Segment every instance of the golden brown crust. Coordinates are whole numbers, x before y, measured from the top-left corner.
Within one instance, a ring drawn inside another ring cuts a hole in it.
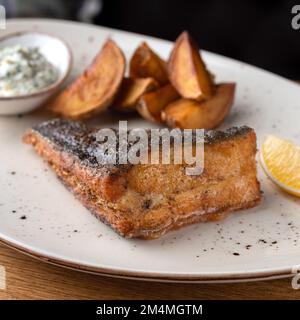
[[[147,44],[146,42],[143,42],[135,51],[130,61],[129,71],[130,77],[134,78],[138,78],[151,77],[153,78],[162,85],[169,83],[168,74],[166,68],[166,62],[159,57]]]
[[[94,59],[91,65],[71,84],[57,96],[48,102],[48,108],[55,113],[62,117],[76,119],[83,119],[88,118],[105,110],[109,107],[116,96],[123,79],[126,66],[125,56],[121,50],[113,40],[108,39],[101,50]]]
[[[121,112],[131,112],[136,110],[136,106],[140,97],[144,94],[153,90],[157,89],[159,85],[155,79],[147,77],[149,78],[124,78],[121,87],[117,96],[112,106],[114,110],[115,109]]]
[[[211,143],[205,143],[205,169],[203,174],[199,176],[186,176],[184,165],[159,165],[143,164],[125,167],[127,169],[107,170],[100,168],[95,169],[84,166],[70,152],[57,149],[55,143],[51,142],[35,130],[29,130],[24,137],[24,141],[32,145],[35,149],[51,166],[64,183],[84,205],[88,208],[101,220],[109,225],[122,236],[149,239],[156,238],[171,230],[193,223],[218,220],[223,218],[231,211],[253,207],[259,203],[261,198],[259,184],[256,177],[256,165],[255,161],[256,145],[256,137],[254,131],[249,129],[227,138],[220,133],[211,134]]]
[[[176,40],[174,47],[170,55],[168,63],[168,68],[169,78],[172,84],[182,97],[188,99],[194,99],[200,101],[212,98],[214,91],[214,84],[213,79],[201,57],[198,46],[188,33],[184,30]]]
[[[147,120],[155,122],[162,122],[161,115],[161,111],[169,104],[180,97],[177,92],[171,84],[167,84],[153,91],[145,93],[141,96],[137,105],[136,109],[141,116]]]
[[[229,113],[233,104],[235,89],[235,83],[222,83],[217,85],[214,95],[210,99],[200,102],[195,100],[185,99],[181,98],[172,102],[163,109],[161,115],[162,120],[171,128],[177,127],[183,129],[198,129],[196,128],[212,129],[216,128],[222,123]]]

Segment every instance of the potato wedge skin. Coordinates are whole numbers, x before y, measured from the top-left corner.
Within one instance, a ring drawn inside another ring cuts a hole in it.
[[[62,117],[74,119],[86,119],[107,109],[115,97],[123,80],[126,64],[125,57],[123,53],[116,43],[110,39],[108,39],[103,46],[101,50],[94,59],[91,65],[79,77],[48,104],[48,108]]]
[[[130,77],[135,78],[141,78],[152,77],[162,85],[163,85],[169,82],[167,69],[166,62],[159,57],[147,44],[146,42],[143,42],[135,51],[131,58],[129,67],[129,71]]]
[[[130,112],[135,111],[139,98],[144,94],[148,92],[156,89],[159,85],[157,81],[152,78],[139,78],[135,79],[131,78],[124,78],[119,92],[115,100],[112,105],[115,110],[122,112]]]
[[[154,91],[143,94],[139,100],[138,104],[136,109],[142,117],[148,120],[155,122],[162,122],[161,116],[161,112],[166,106],[180,97],[178,93],[171,84],[168,84],[162,87],[161,87]]]
[[[233,103],[235,90],[235,83],[222,83],[217,86],[215,94],[210,100],[199,102],[195,100],[185,99],[180,99],[168,105],[162,112],[162,118],[169,127],[175,128],[175,127],[183,129],[213,129],[220,125],[228,114]]]
[[[194,99],[199,101],[211,98],[214,92],[215,86],[214,88],[213,78],[207,69],[201,57],[199,49],[197,45],[187,32],[185,31],[176,40],[174,48],[171,53],[168,63],[168,72],[170,81],[183,98]]]

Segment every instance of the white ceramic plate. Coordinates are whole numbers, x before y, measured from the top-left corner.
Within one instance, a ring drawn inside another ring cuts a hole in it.
[[[152,241],[122,239],[108,227],[98,221],[65,189],[43,162],[29,147],[21,143],[21,137],[26,128],[45,119],[45,115],[33,114],[20,117],[0,117],[0,148],[1,152],[0,173],[0,237],[2,241],[22,251],[56,264],[91,272],[108,275],[164,281],[235,281],[281,277],[290,275],[293,267],[300,267],[300,200],[279,191],[264,175],[259,166],[259,176],[264,194],[264,201],[259,207],[234,214],[224,221],[217,223],[197,224],[170,233],[160,239]],[[299,120],[300,116],[300,87],[290,81],[253,67],[215,54],[204,52],[204,58],[219,81],[234,81],[238,82],[236,102],[229,117],[223,127],[246,124],[255,128],[259,146],[267,133],[271,133],[300,142]],[[142,40],[146,40],[162,57],[167,57],[172,44],[168,42],[125,32],[70,22],[62,22],[47,20],[14,20],[8,22],[6,33],[28,30],[37,30],[59,36],[66,40],[73,50],[75,68],[73,75],[78,74],[91,60],[108,36],[113,38],[129,56]],[[102,126],[116,125],[116,120],[108,115],[101,115],[95,122]],[[130,118],[130,126],[149,126],[150,124],[138,118]]]

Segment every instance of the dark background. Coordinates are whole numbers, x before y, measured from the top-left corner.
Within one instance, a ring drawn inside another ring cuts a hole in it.
[[[183,30],[188,30],[196,40],[201,48],[250,63],[292,79],[300,79],[300,30],[294,30],[291,25],[292,15],[291,10],[294,4],[300,4],[300,1],[278,0],[239,0],[226,1],[214,0],[181,0],[177,1],[165,0],[95,0],[100,1],[101,9],[93,15],[90,21],[92,23],[149,35],[170,40],[174,40]],[[61,5],[65,10],[53,10],[55,0],[22,0],[23,9],[18,11],[15,4],[19,0],[5,0],[10,16],[38,16],[64,18],[78,20],[78,12],[81,8],[83,0],[61,0]],[[43,3],[47,9],[37,9],[36,1]],[[28,3],[27,10],[24,9],[24,3]]]

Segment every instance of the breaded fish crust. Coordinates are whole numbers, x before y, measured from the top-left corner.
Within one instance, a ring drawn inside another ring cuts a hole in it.
[[[248,127],[231,128],[226,131],[209,131],[205,133],[204,162],[204,172],[200,175],[190,176],[185,173],[186,164],[139,164],[133,165],[129,164],[103,165],[97,161],[97,138],[96,140],[97,129],[92,129],[79,122],[55,119],[38,125],[26,132],[23,138],[24,142],[33,146],[37,153],[46,160],[61,180],[83,205],[87,207],[94,215],[124,237],[150,239],[158,238],[170,230],[194,223],[220,220],[227,216],[229,212],[254,207],[261,201],[260,187],[257,177],[255,156],[256,152],[256,136],[254,130]]]

